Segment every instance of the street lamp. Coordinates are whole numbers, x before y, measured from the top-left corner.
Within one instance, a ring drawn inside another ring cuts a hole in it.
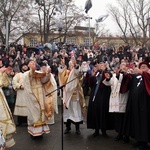
[[[60,38],[60,45],[62,41],[61,40],[61,33],[62,29],[61,26],[58,30]]]
[[[98,23],[101,22],[102,22],[110,15],[106,14],[108,15],[104,15],[100,16],[98,19],[95,19],[96,23],[96,28],[98,28]],[[87,16],[84,18],[88,19],[89,23],[89,47],[90,49],[91,40],[91,36],[90,33],[91,35],[90,26],[90,20],[93,18],[89,16]]]
[[[88,19],[89,23],[89,47],[90,49],[91,40],[90,39],[91,37],[90,32],[91,34],[90,27],[90,20],[93,18],[88,16],[84,18]]]
[[[106,14],[108,15],[102,15],[97,19],[95,19],[96,23],[96,32],[98,29],[98,23],[102,22],[110,15]]]
[[[7,17],[6,22],[6,34],[5,41],[6,39],[5,45],[5,49],[8,50],[9,40],[9,22]]]
[[[150,37],[150,16],[147,20],[147,23],[149,27],[149,39]]]

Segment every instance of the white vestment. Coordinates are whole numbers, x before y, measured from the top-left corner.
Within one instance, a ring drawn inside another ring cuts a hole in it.
[[[19,88],[22,87],[20,86],[24,87],[23,83],[24,79],[24,73],[20,73],[22,72],[18,73],[13,77],[13,79],[12,84],[15,91],[17,92],[15,105],[14,114],[14,115],[19,116],[27,116],[27,109],[26,102],[28,101],[27,96],[25,93],[24,89]]]
[[[128,96],[128,92],[127,92],[123,94],[120,93],[120,89],[122,80],[123,78],[123,74],[120,73],[119,78],[119,79],[116,78],[116,74],[114,73],[112,77],[109,81],[106,81],[106,79],[102,82],[107,86],[111,86],[111,91],[109,103],[109,112],[125,112],[127,101]]]
[[[28,98],[27,104],[28,120],[28,132],[33,136],[39,136],[43,134],[44,133],[49,133],[50,131],[49,127],[46,122],[45,109],[45,93],[43,85],[40,77],[34,77],[31,72],[32,71],[28,71],[23,74],[25,74],[24,79],[24,85],[26,94]]]
[[[55,79],[52,73],[50,73],[50,81],[52,85],[52,87],[49,91],[49,93],[54,92],[51,94],[54,94],[54,99],[53,100],[54,106],[54,110],[57,115],[58,113],[58,107],[57,94],[57,84]],[[55,122],[54,116],[54,112],[53,111],[52,116],[49,121],[48,119],[47,122],[49,124],[54,124]]]
[[[16,132],[16,129],[14,121],[9,107],[7,103],[7,101],[4,95],[2,88],[4,86],[8,86],[9,84],[9,80],[4,74],[6,73],[0,73],[0,126],[2,129],[3,135],[6,141],[6,146],[7,148],[12,147],[15,143],[14,138],[13,140],[12,134]]]
[[[83,101],[83,96],[81,99],[81,91],[83,95],[83,92],[79,85],[78,86],[79,82],[79,78],[78,77],[80,69],[77,69],[73,68],[70,72],[67,80],[66,85],[63,90],[63,103],[65,104],[63,116],[64,120],[64,122],[67,122],[68,119],[72,120],[74,122],[79,122],[83,121],[82,108],[85,107],[85,98]],[[59,69],[60,71],[62,70],[60,69]],[[81,103],[82,100],[82,105]]]

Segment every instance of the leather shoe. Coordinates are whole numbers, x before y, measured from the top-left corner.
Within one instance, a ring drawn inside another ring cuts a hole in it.
[[[64,134],[68,134],[69,133],[71,129],[69,129],[67,128],[64,132]]]
[[[43,135],[37,136],[32,136],[31,134],[31,138],[34,140],[39,140],[43,138]]]
[[[123,142],[124,144],[129,143],[129,137],[128,136],[124,136],[123,138]]]
[[[123,136],[119,134],[115,139],[115,141],[119,141],[123,139]]]
[[[136,150],[144,150],[148,149],[144,146],[139,146],[139,148],[138,146]]]
[[[139,144],[137,148],[137,150],[146,150],[147,148],[147,143],[145,142],[139,142]]]
[[[95,137],[99,135],[99,132],[94,132],[93,137]]]
[[[78,135],[82,134],[81,133],[80,130],[77,130],[76,133]]]
[[[135,142],[133,145],[134,149],[135,148],[140,146],[140,142]]]

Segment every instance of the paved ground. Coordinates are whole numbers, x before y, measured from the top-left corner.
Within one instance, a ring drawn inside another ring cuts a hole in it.
[[[101,135],[97,137],[94,138],[92,135],[94,131],[86,128],[86,123],[82,125],[81,126],[81,135],[76,135],[75,132],[75,128],[72,124],[72,129],[70,133],[66,135],[62,134],[62,126],[64,131],[66,126],[62,125],[62,119],[61,110],[59,115],[55,115],[55,120],[56,120],[54,125],[50,125],[51,133],[47,134],[48,135],[45,134],[42,139],[33,140],[27,132],[27,127],[25,126],[21,126],[17,127],[17,132],[14,136],[15,140],[16,140],[16,144],[11,148],[8,150],[134,150],[136,149],[132,147],[133,141],[131,138],[130,143],[126,144],[123,144],[122,141],[116,142],[114,139],[116,135],[116,131],[109,131],[107,132],[109,136],[107,139],[101,136]]]

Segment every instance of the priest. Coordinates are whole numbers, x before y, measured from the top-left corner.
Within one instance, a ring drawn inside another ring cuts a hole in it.
[[[127,104],[125,117],[124,130],[124,134],[128,135],[133,138],[134,138],[136,142],[134,146],[138,147],[139,150],[144,149],[146,149],[147,143],[150,142],[150,67],[149,62],[144,61],[140,63],[139,64],[138,68],[135,68],[134,70],[134,74],[132,74],[132,78],[129,89],[129,96]]]

